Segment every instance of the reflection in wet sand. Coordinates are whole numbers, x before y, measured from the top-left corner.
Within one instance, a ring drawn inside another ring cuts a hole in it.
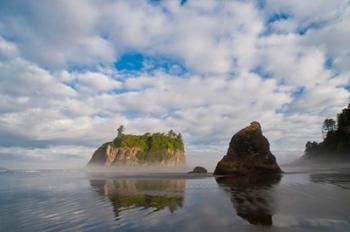
[[[168,208],[171,213],[183,206],[185,185],[185,180],[182,179],[178,180],[142,180],[124,179],[122,180],[90,180],[90,184],[96,192],[102,196],[106,196],[112,203],[114,210],[116,219],[118,219],[121,211],[134,208],[149,209],[154,209],[151,213]]]
[[[243,176],[239,177],[219,177],[215,179],[222,188],[231,194],[231,200],[236,211],[238,216],[248,221],[250,224],[259,225],[271,226],[273,223],[272,219],[274,202],[273,196],[271,190],[274,185],[278,184],[281,178],[280,174],[275,176],[264,176],[266,177],[259,176],[247,177]]]

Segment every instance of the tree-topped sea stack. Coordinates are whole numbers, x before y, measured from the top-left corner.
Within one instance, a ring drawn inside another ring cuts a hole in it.
[[[263,134],[260,124],[257,122],[252,122],[249,126],[241,130],[232,137],[227,153],[222,160],[218,162],[217,166],[213,174],[220,175],[231,175],[270,174],[281,173],[282,171],[278,165],[274,156],[270,150],[269,142]]]
[[[123,132],[124,128],[122,125],[118,130],[118,135],[115,139],[100,146],[94,153],[87,166],[104,166],[108,167],[117,166],[128,166],[151,165],[160,165],[179,166],[185,164],[184,146],[181,133],[177,134],[171,129],[167,134],[163,133],[146,133],[142,135],[124,134]]]

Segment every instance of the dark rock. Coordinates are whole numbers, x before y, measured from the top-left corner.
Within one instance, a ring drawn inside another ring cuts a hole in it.
[[[215,175],[237,175],[266,174],[281,173],[282,171],[278,165],[274,156],[271,152],[268,140],[263,135],[261,127],[258,122],[252,122],[249,126],[241,130],[234,135],[231,140],[229,146],[227,153],[222,160],[218,162],[217,166],[214,172]]]
[[[204,167],[198,166],[197,166],[193,169],[194,170],[188,173],[207,173],[207,171]]]
[[[105,164],[107,160],[106,149],[107,151],[107,143],[101,146],[95,151],[88,164],[89,165],[105,165]]]

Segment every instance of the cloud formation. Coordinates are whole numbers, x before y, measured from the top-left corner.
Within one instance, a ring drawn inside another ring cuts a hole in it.
[[[302,155],[305,141],[321,137],[320,126],[325,117],[332,117],[347,104],[349,96],[349,48],[346,43],[350,38],[350,10],[348,2],[343,0],[331,1],[320,0],[307,4],[303,1],[157,1],[37,1],[5,1],[0,2],[0,159],[10,166],[16,165],[16,159],[24,165],[38,160],[61,163],[68,157],[73,157],[76,165],[84,165],[97,145],[112,138],[118,125],[123,123],[130,133],[174,129],[184,134],[188,159],[191,165],[201,163],[212,167],[225,150],[232,134],[253,120],[260,121],[278,159],[285,162]],[[128,59],[124,57],[129,54],[138,54]]]

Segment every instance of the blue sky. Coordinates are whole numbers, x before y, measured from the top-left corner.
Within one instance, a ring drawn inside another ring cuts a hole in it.
[[[86,164],[92,153],[99,145],[113,138],[119,125],[124,124],[128,133],[139,133],[174,130],[183,133],[187,158],[189,166],[202,165],[212,169],[226,151],[231,136],[241,128],[256,120],[260,122],[271,144],[271,149],[282,164],[302,155],[306,140],[321,140],[321,124],[325,117],[335,117],[337,112],[347,105],[349,97],[350,61],[350,14],[349,1],[342,0],[288,1],[208,1],[108,1],[59,0],[45,1],[3,0],[0,4],[0,166],[27,168],[81,167]]]

